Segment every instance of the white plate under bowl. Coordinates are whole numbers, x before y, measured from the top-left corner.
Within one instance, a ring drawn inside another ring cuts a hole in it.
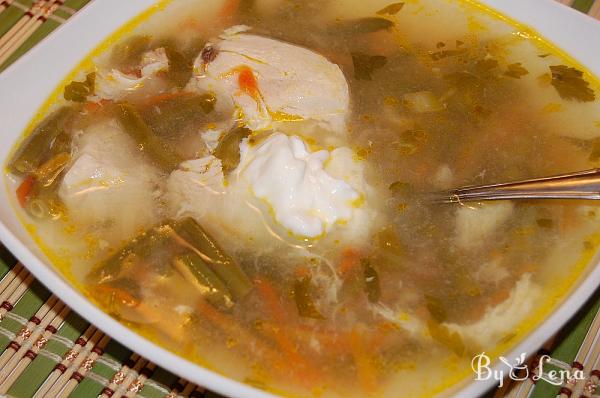
[[[108,36],[138,14],[155,4],[155,0],[99,0],[93,2],[0,75],[0,164],[5,164],[11,148],[40,107],[58,84],[84,57]],[[2,186],[0,190],[0,240],[38,279],[75,311],[115,339],[162,367],[191,381],[227,396],[249,398],[264,398],[272,395],[222,376],[188,361],[162,348],[133,332],[102,311],[71,286],[69,282],[55,270],[27,233],[13,212],[6,189]],[[491,6],[502,13],[535,29],[550,41],[570,54],[594,74],[600,77],[600,57],[595,49],[600,41],[600,23],[552,0],[482,0],[481,3]],[[585,278],[549,317],[511,352],[504,354],[511,359],[522,353],[535,353],[542,343],[558,330],[590,296],[600,284],[600,265],[590,266]],[[494,380],[471,382],[467,381],[456,388],[456,397],[476,397],[492,387]]]

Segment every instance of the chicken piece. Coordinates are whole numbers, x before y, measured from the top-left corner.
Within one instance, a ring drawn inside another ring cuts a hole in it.
[[[131,75],[127,74],[115,69],[109,71],[101,70],[97,73],[96,86],[96,96],[98,99],[119,100],[123,98],[132,92],[142,88],[161,72],[169,69],[169,62],[164,48],[158,48],[143,54],[140,69],[141,76]]]
[[[191,160],[184,162],[180,165],[178,170],[173,171],[170,176],[167,183],[167,189],[174,205],[178,207],[178,217],[188,212],[194,213],[195,217],[201,218],[209,211],[214,214],[217,210],[211,207],[218,205],[217,200],[219,196],[225,194],[225,185],[221,162],[220,160],[211,155],[200,159]]]
[[[496,306],[488,309],[484,316],[478,321],[474,323],[466,325],[461,325],[454,323],[446,323],[444,324],[450,331],[458,333],[465,342],[468,342],[478,349],[491,348],[501,340],[514,331],[521,322],[529,315],[538,300],[542,295],[542,291],[541,287],[531,280],[531,274],[525,274],[517,282],[511,292],[509,297],[503,302]]]
[[[115,122],[95,125],[79,133],[74,140],[75,147],[74,162],[65,175],[59,189],[59,196],[67,208],[70,220],[78,224],[110,229],[110,236],[116,242],[134,235],[141,229],[147,228],[154,222],[157,212],[155,202],[159,193],[160,173],[146,162],[142,156],[136,149],[135,143],[125,134]]]
[[[514,211],[514,204],[510,202],[500,202],[498,203],[493,203],[477,206],[461,206],[456,213],[456,238],[458,246],[464,249],[475,249],[481,246],[499,226],[508,220]]]
[[[260,36],[244,33],[245,27],[235,27],[226,31],[216,43],[207,45],[195,62],[195,75],[187,89],[216,93],[218,106],[235,109],[235,118],[240,120],[253,130],[275,129],[274,123],[308,120],[315,122],[319,127],[337,135],[344,136],[346,132],[346,120],[349,110],[349,88],[341,69],[320,55],[301,47]]]

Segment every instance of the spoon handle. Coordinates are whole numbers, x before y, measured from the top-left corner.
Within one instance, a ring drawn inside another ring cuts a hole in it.
[[[434,201],[440,203],[456,203],[477,201],[498,200],[537,199],[569,199],[600,200],[600,169],[592,169],[573,173],[541,178],[489,185],[469,186],[450,190],[434,194]]]

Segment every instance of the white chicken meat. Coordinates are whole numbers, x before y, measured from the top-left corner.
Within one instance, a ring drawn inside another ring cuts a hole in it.
[[[142,155],[137,150],[135,144],[121,129],[115,121],[95,125],[77,133],[74,141],[75,149],[73,163],[66,173],[59,189],[59,197],[68,209],[70,219],[78,224],[110,229],[111,237],[116,241],[129,238],[141,230],[152,225],[157,216],[155,202],[159,194],[160,173],[146,162]]]
[[[168,70],[169,66],[169,61],[166,52],[164,48],[157,48],[142,55],[140,67],[140,76],[127,74],[115,69],[105,70],[101,69],[97,72],[95,92],[96,90],[96,99],[119,100],[132,93],[142,88],[147,84],[161,72]]]
[[[346,132],[346,122],[350,104],[348,84],[339,66],[330,62],[323,56],[307,49],[280,41],[243,32],[246,27],[235,27],[226,31],[215,43],[207,45],[195,62],[194,76],[188,85],[188,90],[197,90],[203,92],[213,92],[217,95],[219,108],[229,107],[234,110],[234,117],[253,130],[273,130],[278,122],[301,121],[313,121],[321,128],[333,135],[344,136]]]

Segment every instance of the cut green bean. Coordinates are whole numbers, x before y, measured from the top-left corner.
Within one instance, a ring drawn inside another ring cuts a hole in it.
[[[134,239],[104,261],[95,266],[89,276],[90,280],[94,283],[100,284],[109,282],[117,279],[128,265],[135,261],[142,260],[156,253],[157,249],[166,244],[173,235],[173,230],[170,225],[164,224],[153,228],[145,232]]]
[[[71,154],[64,152],[62,152],[53,157],[38,167],[34,173],[33,173],[38,183],[45,187],[50,187],[58,177],[69,163],[71,160]]]
[[[242,140],[250,135],[251,131],[245,127],[236,127],[230,131],[222,138],[213,155],[221,160],[224,173],[228,173],[235,169],[239,165],[240,159],[240,144]]]
[[[324,319],[323,315],[317,309],[310,294],[311,282],[311,277],[303,277],[295,282],[293,292],[294,297],[299,315],[302,317],[317,319]]]
[[[111,64],[115,64],[122,68],[128,68],[139,67],[143,54],[147,51],[149,51],[152,40],[150,36],[141,35],[143,36],[133,36],[115,45],[110,57]]]
[[[12,172],[16,172],[26,174],[32,173],[47,159],[54,142],[59,137],[68,136],[68,124],[75,116],[79,112],[79,107],[62,107],[51,114],[36,127],[31,134],[22,145],[9,164],[9,168]]]
[[[178,153],[152,131],[139,114],[134,107],[126,103],[117,104],[117,112],[119,121],[125,132],[133,138],[141,151],[159,167],[165,171],[169,172],[177,168],[183,159]]]
[[[187,280],[193,284],[207,301],[217,307],[222,308],[231,308],[234,304],[232,300],[231,294],[223,282],[219,278],[208,266],[201,256],[194,252],[177,257],[174,262],[175,267],[183,276]]]
[[[252,288],[252,283],[238,264],[222,250],[215,240],[190,216],[176,222],[173,227],[178,236],[182,239],[195,250],[197,254],[201,256],[211,270],[223,281],[230,291],[234,300],[238,301],[247,295]]]
[[[161,137],[170,139],[179,137],[177,136],[185,131],[187,127],[196,125],[204,120],[206,115],[213,111],[216,103],[216,97],[212,94],[208,94],[200,95],[184,95],[161,101],[151,106],[148,106],[141,114],[144,119],[155,134]]]

